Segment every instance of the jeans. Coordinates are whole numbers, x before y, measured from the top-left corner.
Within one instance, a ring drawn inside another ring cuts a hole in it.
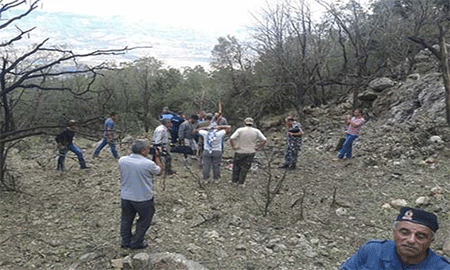
[[[59,155],[57,167],[58,170],[64,171],[64,165],[67,152],[70,151],[74,153],[77,157],[81,168],[86,168],[86,166],[82,151],[82,150],[75,145],[73,144],[69,144],[68,146],[59,150]]]
[[[152,221],[155,212],[154,201],[153,199],[146,201],[138,202],[122,199],[121,200],[121,220],[120,229],[121,241],[121,245],[127,247],[138,247],[142,245],[144,240],[144,237]],[[132,225],[137,213],[139,217],[136,223],[136,229],[134,235],[132,233]]]
[[[117,159],[118,158],[118,154],[115,148],[115,143],[113,142],[108,143],[107,138],[103,138],[103,140],[101,144],[96,148],[93,155],[94,157],[98,157],[99,154],[102,149],[108,144],[114,157],[115,158]]]
[[[233,183],[244,184],[245,179],[247,174],[251,167],[255,154],[256,153],[235,153],[233,161],[233,165],[232,180]]]
[[[212,151],[212,153],[208,153],[210,152],[206,150],[204,150],[202,156],[202,163],[203,177],[204,181],[209,179],[211,167],[212,167],[214,180],[219,180],[220,178],[220,167],[222,159],[222,152],[220,151]]]
[[[347,134],[346,137],[346,139],[338,156],[339,159],[343,159],[345,155],[347,159],[350,159],[352,156],[352,145],[354,140],[358,138],[358,136],[357,135]]]

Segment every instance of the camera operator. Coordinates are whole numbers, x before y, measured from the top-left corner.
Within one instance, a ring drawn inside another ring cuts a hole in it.
[[[144,249],[149,245],[144,239],[146,232],[150,226],[155,210],[154,204],[153,179],[155,175],[161,174],[161,169],[162,165],[160,159],[160,154],[159,149],[155,149],[155,162],[147,158],[150,151],[150,144],[148,140],[136,140],[132,146],[132,153],[127,156],[121,157],[118,162],[118,166],[121,176],[121,223],[120,227],[121,243],[121,247],[133,249]],[[136,229],[134,235],[132,232],[132,225],[137,213],[139,217],[136,223]]]

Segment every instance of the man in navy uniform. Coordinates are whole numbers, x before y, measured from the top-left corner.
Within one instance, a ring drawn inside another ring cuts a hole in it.
[[[450,264],[448,260],[438,255],[431,250],[430,246],[434,239],[436,231],[438,230],[438,221],[437,216],[432,213],[419,209],[407,207],[402,207],[393,228],[393,235],[394,241],[387,240],[375,241],[370,241],[359,249],[356,253],[343,264],[340,270],[367,269],[379,270],[386,269],[392,270],[401,269],[418,269],[450,270]]]

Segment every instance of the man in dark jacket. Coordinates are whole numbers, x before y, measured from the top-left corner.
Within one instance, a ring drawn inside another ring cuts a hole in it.
[[[67,152],[71,151],[76,154],[80,165],[81,170],[87,168],[81,149],[73,143],[73,139],[75,135],[76,125],[76,120],[70,120],[67,126],[64,131],[57,135],[56,140],[58,145],[59,155],[57,166],[57,170],[64,171],[64,163]]]

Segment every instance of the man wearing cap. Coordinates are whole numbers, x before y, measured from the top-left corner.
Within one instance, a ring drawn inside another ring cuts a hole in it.
[[[402,207],[394,225],[393,232],[394,241],[387,240],[377,241],[371,241],[363,246],[350,258],[342,265],[341,270],[365,269],[379,270],[384,269],[394,270],[397,269],[417,269],[450,270],[450,264],[448,260],[438,255],[431,250],[430,246],[434,239],[436,231],[438,230],[438,223],[437,216],[432,213],[419,209],[407,207]]]
[[[76,127],[76,120],[70,120],[67,125],[63,132],[57,135],[55,139],[58,145],[59,156],[57,164],[57,170],[64,171],[64,162],[68,151],[75,153],[78,159],[79,163],[81,169],[86,169],[87,167],[83,155],[83,151],[73,143],[73,139],[75,135]]]
[[[239,184],[244,184],[245,179],[248,172],[250,168],[254,158],[256,150],[261,149],[267,143],[267,139],[259,129],[253,127],[253,122],[254,122],[252,118],[246,118],[244,121],[245,127],[238,128],[230,137],[230,143],[235,152],[233,160],[233,165],[232,182]]]

